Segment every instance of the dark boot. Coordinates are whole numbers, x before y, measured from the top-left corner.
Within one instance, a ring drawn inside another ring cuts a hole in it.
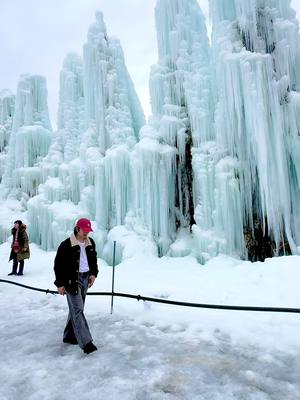
[[[83,350],[85,354],[89,354],[97,350],[97,347],[91,342],[90,342],[87,344],[86,345]]]
[[[24,264],[24,260],[23,260],[19,262],[19,270],[17,274],[17,275],[21,276],[19,275],[23,275]]]
[[[69,338],[63,338],[63,343],[71,344],[73,345],[77,345],[78,343],[77,339],[76,338],[72,338],[68,339]]]
[[[18,264],[17,260],[15,260],[13,261],[12,272],[8,274],[8,276],[15,275],[17,275],[17,268]]]

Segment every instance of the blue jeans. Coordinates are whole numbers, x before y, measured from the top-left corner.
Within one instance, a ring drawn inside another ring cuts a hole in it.
[[[79,290],[77,294],[66,293],[69,309],[69,313],[66,325],[64,332],[64,339],[69,340],[73,340],[76,338],[80,347],[83,349],[87,343],[92,342],[92,337],[86,320],[84,314],[84,307],[86,294],[88,289],[88,284],[89,274],[88,272],[83,275],[79,275]]]

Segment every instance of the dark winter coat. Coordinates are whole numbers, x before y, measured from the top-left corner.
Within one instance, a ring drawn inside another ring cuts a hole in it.
[[[26,232],[26,228],[27,228],[25,224],[22,224],[19,228],[18,235],[18,239],[17,237],[20,246],[20,250],[16,254],[12,249],[10,254],[9,261],[15,258],[16,257],[18,262],[30,258],[30,254],[29,241],[28,236]],[[11,249],[13,245],[15,240],[17,230],[14,227],[11,232],[13,236],[11,247]]]
[[[71,237],[62,242],[59,247],[54,262],[55,279],[54,284],[58,287],[64,286],[66,291],[72,294],[78,293],[79,272],[80,254],[80,247],[74,233]],[[92,238],[87,238],[86,248],[86,252],[89,268],[89,276],[94,275],[96,278],[98,274],[97,257],[95,243]]]

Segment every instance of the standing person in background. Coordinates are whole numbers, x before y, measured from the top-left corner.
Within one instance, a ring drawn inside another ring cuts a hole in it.
[[[88,288],[92,286],[98,274],[97,257],[95,242],[87,236],[92,230],[90,220],[83,218],[77,221],[73,234],[59,245],[54,262],[54,270],[56,278],[54,284],[57,286],[59,294],[64,295],[66,294],[69,308],[69,313],[67,323],[64,331],[63,342],[71,344],[78,344],[83,349],[84,353],[88,354],[98,349],[93,343],[91,334],[86,320],[84,314],[84,309],[85,299]]]
[[[23,275],[24,265],[24,260],[30,258],[29,240],[26,231],[26,226],[21,220],[17,220],[14,222],[14,226],[11,231],[13,238],[11,247],[11,251],[9,261],[13,260],[12,272],[7,275]],[[19,270],[17,273],[18,267],[19,263]]]

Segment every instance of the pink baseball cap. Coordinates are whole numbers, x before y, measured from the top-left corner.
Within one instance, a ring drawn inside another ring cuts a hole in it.
[[[93,229],[91,227],[91,222],[90,220],[85,218],[82,218],[78,220],[76,224],[76,227],[80,228],[84,233],[88,233],[93,231]]]

